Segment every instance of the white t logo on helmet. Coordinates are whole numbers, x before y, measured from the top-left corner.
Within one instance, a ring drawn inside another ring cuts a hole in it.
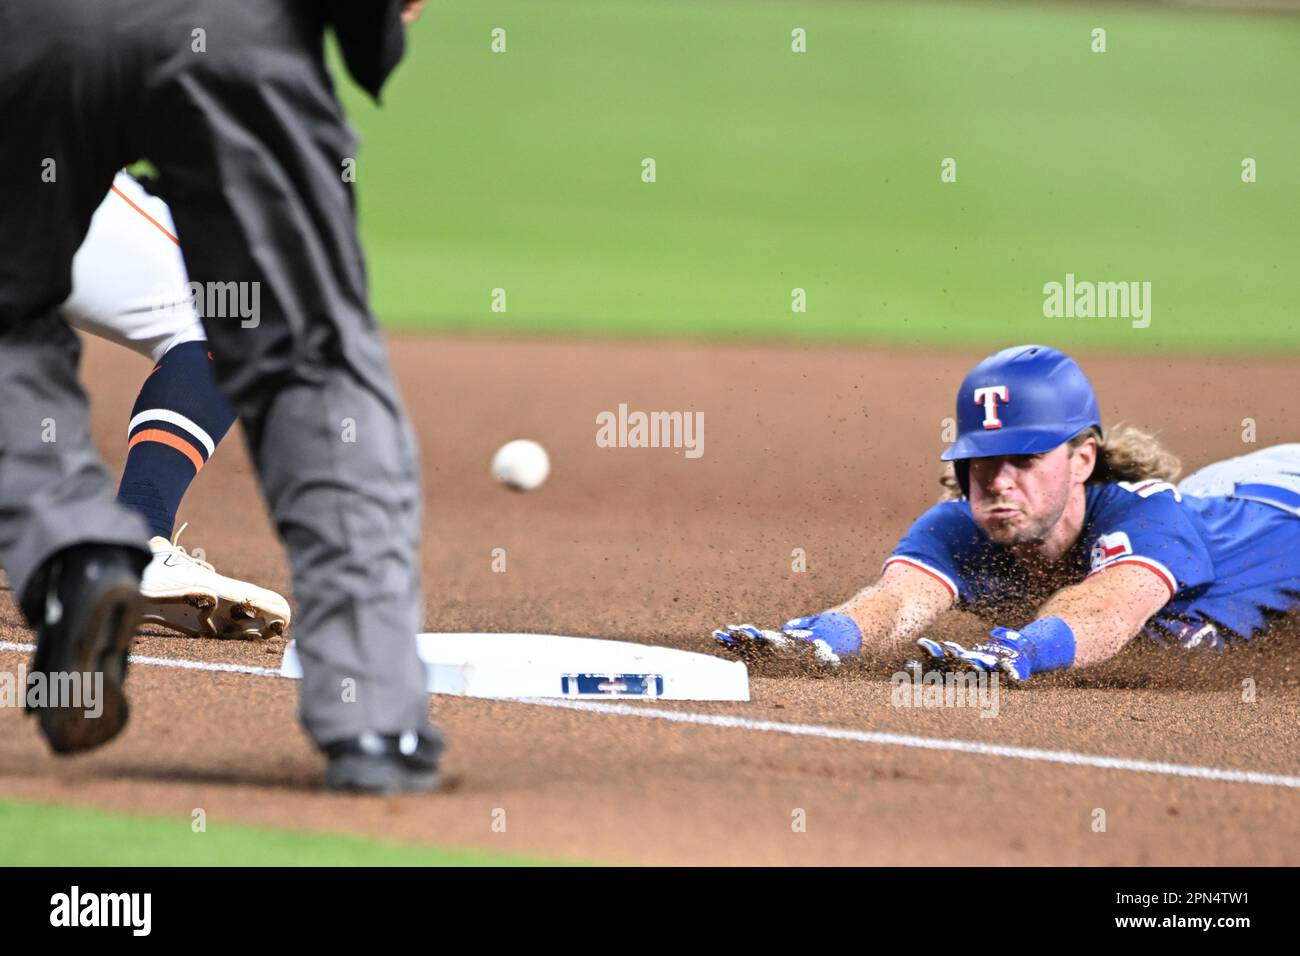
[[[1002,423],[998,415],[998,402],[1009,403],[1009,388],[1005,385],[997,385],[993,386],[976,388],[974,392],[975,403],[983,406],[985,411],[983,426],[986,430],[998,429],[1002,427]]]

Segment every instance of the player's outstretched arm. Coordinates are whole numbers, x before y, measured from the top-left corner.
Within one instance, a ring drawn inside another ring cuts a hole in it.
[[[1040,608],[1039,619],[1055,617],[1064,621],[1073,633],[1075,646],[1073,666],[1083,666],[1104,661],[1114,656],[1131,640],[1140,633],[1146,622],[1168,602],[1172,596],[1163,579],[1144,567],[1133,564],[1121,564],[1093,574],[1080,583],[1058,591]]]
[[[1042,607],[1036,620],[1018,629],[994,627],[989,640],[969,650],[952,642],[918,641],[934,657],[953,659],[982,670],[998,670],[1020,680],[1047,671],[1102,662],[1116,655],[1171,598],[1171,590],[1162,577],[1138,564],[1116,564],[1054,594]]]
[[[728,649],[746,658],[765,650],[810,650],[821,663],[835,665],[844,657],[865,650],[888,650],[916,636],[953,604],[952,591],[936,578],[910,566],[891,563],[879,580],[840,605],[819,614],[790,619],[781,631],[762,630],[751,625],[732,625],[713,632],[713,636]]]
[[[908,565],[896,563],[888,566],[878,581],[865,588],[849,600],[827,612],[843,614],[851,618],[860,632],[862,648],[876,650],[891,650],[917,637],[955,603],[952,593],[944,584],[925,572]]]

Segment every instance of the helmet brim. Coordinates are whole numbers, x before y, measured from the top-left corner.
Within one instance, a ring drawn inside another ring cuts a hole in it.
[[[1009,455],[1030,455],[1049,451],[1068,441],[1088,426],[1084,425],[1064,429],[1060,427],[1019,427],[986,431],[962,436],[940,455],[942,461],[953,461]]]

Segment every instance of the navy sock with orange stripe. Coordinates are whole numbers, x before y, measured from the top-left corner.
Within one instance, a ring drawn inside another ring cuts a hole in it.
[[[129,429],[129,450],[118,493],[118,501],[138,511],[145,519],[153,534],[170,539],[178,507],[190,484],[234,421],[234,414],[217,388],[206,341],[179,344],[164,354],[143,385],[133,409]]]

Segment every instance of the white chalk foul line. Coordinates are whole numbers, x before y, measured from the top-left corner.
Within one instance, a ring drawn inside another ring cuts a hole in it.
[[[178,659],[162,658],[131,654],[128,661],[133,664],[217,672],[235,673],[255,676],[280,677],[278,668],[264,668],[230,663],[197,661]],[[36,645],[5,641],[0,641],[0,650],[10,650],[28,652],[34,652]]]
[[[1088,767],[1300,789],[1300,776],[1295,776],[1114,757],[949,739],[935,738],[844,728],[753,720],[748,718],[665,710],[624,704],[556,699],[529,698],[520,701],[534,705],[664,720],[693,724],[921,749],[958,752]]]
[[[1115,757],[996,744],[813,725],[754,720],[742,717],[666,710],[646,706],[546,698],[508,698],[505,702],[716,727],[848,741],[878,745],[963,753],[1177,777],[1300,789],[1300,776],[1296,776]],[[254,676],[280,677],[279,670],[243,665],[130,655],[131,663],[194,670],[236,673]],[[0,641],[0,650],[33,651],[35,645]]]

